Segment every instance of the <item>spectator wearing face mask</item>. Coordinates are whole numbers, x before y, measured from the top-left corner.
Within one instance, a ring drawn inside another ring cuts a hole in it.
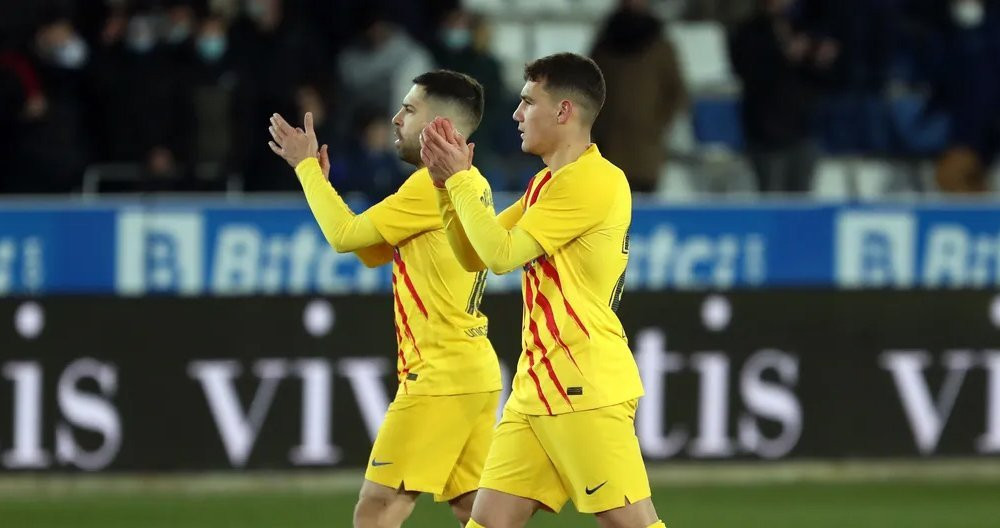
[[[180,65],[189,64],[193,49],[192,49],[197,23],[196,13],[193,4],[193,0],[170,0],[167,5],[162,18],[162,26],[161,33],[164,50],[172,61]]]
[[[190,175],[193,149],[190,131],[194,118],[194,110],[188,87],[190,75],[185,62],[173,58],[160,21],[160,13],[148,10],[136,10],[124,19],[120,13],[112,14],[107,23],[102,44],[101,62],[97,74],[100,87],[98,98],[105,130],[105,150],[101,162],[131,162],[140,165],[144,177],[137,190],[165,190],[178,188]]]
[[[234,126],[238,122],[235,118],[234,95],[239,85],[239,78],[234,65],[226,18],[212,12],[201,21],[194,39],[194,60],[192,81],[190,87],[196,125],[195,154],[194,158],[201,164],[200,177],[195,183],[198,189],[220,189],[224,184],[224,175],[234,171],[233,162],[230,154],[233,148]]]
[[[228,32],[228,26],[224,18],[216,14],[210,14],[201,23],[195,40],[196,62],[209,71],[218,72],[230,68],[232,61]]]
[[[995,160],[1000,146],[1000,14],[995,3],[978,0],[952,0],[946,4],[947,12],[938,14],[937,20],[947,20],[941,31],[941,45],[933,47],[940,51],[934,71],[934,91],[929,106],[929,111],[943,111],[950,119],[951,127],[948,147],[938,158],[936,177],[941,189],[948,192],[980,192],[986,190],[986,172]]]
[[[446,15],[437,34],[436,44],[432,49],[438,64],[442,68],[466,73],[481,83],[484,90],[485,102],[483,119],[472,140],[476,142],[477,163],[497,190],[509,188],[521,188],[521,182],[496,181],[494,173],[507,173],[497,168],[509,154],[520,151],[520,138],[515,127],[510,126],[510,109],[517,106],[517,96],[503,84],[500,61],[492,54],[490,47],[491,31],[483,16],[457,8]]]

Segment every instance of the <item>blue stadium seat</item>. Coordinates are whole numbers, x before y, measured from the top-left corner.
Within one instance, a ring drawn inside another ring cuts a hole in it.
[[[742,129],[741,116],[741,101],[735,97],[707,97],[694,100],[692,111],[692,118],[695,137],[698,144],[703,146],[724,147],[734,151],[742,151],[745,145]]]

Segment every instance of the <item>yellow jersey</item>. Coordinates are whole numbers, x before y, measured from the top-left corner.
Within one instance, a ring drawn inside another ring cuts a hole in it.
[[[438,209],[437,193],[427,168],[417,170],[394,193],[359,215],[345,214],[346,206],[323,175],[315,159],[311,158],[296,168],[313,212],[331,243],[334,236],[349,238],[352,246],[367,246],[356,252],[370,265],[378,265],[365,259],[363,252],[377,249],[376,244],[385,245],[386,260],[391,253],[395,336],[397,340],[397,374],[400,392],[415,395],[449,395],[496,391],[501,389],[501,377],[497,357],[487,335],[488,320],[479,308],[485,290],[486,272],[466,272],[458,262],[449,245]],[[340,218],[337,226],[323,224],[332,218]],[[365,234],[370,221],[377,233]]]
[[[602,157],[596,145],[591,145],[580,158],[553,173],[545,168],[532,179],[521,201],[522,215],[516,225],[530,234],[545,249],[545,253],[523,267],[522,287],[524,306],[522,331],[523,353],[519,361],[510,406],[523,414],[557,414],[609,406],[638,398],[643,394],[641,380],[622,325],[616,314],[624,288],[629,248],[628,233],[631,221],[631,193],[624,172]]]
[[[513,235],[527,233],[540,247],[541,256],[523,264],[522,289],[523,296],[522,349],[508,407],[525,415],[553,415],[604,407],[636,399],[643,394],[642,383],[623,328],[615,313],[623,293],[629,248],[628,232],[631,221],[631,192],[623,171],[603,158],[595,144],[590,146],[578,159],[554,172],[544,169],[532,179],[520,200],[496,217],[491,203],[478,197],[489,195],[488,183],[475,168],[454,175],[447,181],[449,196],[472,246],[486,262],[490,257],[520,255],[513,247]]]

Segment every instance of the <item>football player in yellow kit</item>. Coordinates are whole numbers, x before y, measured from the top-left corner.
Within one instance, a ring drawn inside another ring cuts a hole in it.
[[[648,479],[633,425],[638,399],[643,393],[640,376],[616,312],[622,295],[629,249],[628,232],[631,220],[631,192],[623,171],[602,157],[589,132],[604,102],[605,82],[597,65],[583,56],[565,53],[546,57],[526,65],[521,102],[513,116],[522,134],[522,150],[540,156],[547,166],[532,179],[521,199],[496,216],[487,182],[472,164],[474,148],[446,119],[436,119],[422,133],[422,156],[438,186],[441,211],[455,254],[468,271],[488,269],[498,274],[523,269],[522,351],[510,398],[495,433],[468,528],[521,528],[539,508],[558,512],[568,499],[573,501],[578,512],[593,513],[603,528],[664,528],[653,506]]]
[[[369,266],[393,263],[394,329],[398,344],[397,357],[398,390],[375,440],[354,517],[354,527],[399,527],[410,514],[419,492],[431,493],[437,501],[449,501],[460,523],[467,522],[495,425],[501,380],[497,357],[486,335],[487,319],[478,308],[485,288],[486,271],[465,271],[450,248],[439,212],[437,192],[419,154],[419,133],[436,116],[447,116],[463,134],[471,134],[479,124],[483,110],[483,91],[479,83],[464,74],[437,70],[418,76],[393,120],[399,157],[417,168],[396,193],[355,216],[326,178],[329,164],[326,146],[319,150],[310,113],[305,115],[303,129],[294,128],[276,113],[271,119],[271,149],[294,168],[313,214],[329,243],[339,252],[353,251]]]

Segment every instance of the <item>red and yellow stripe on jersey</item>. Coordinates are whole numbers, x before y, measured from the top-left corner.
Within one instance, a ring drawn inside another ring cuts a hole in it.
[[[392,281],[398,354],[397,367],[401,390],[408,394],[441,395],[495,391],[501,388],[498,359],[487,337],[487,317],[478,309],[485,289],[486,273],[466,272],[454,257],[445,234],[438,209],[437,193],[426,168],[412,173],[398,191],[365,212],[385,240],[394,247]]]
[[[497,391],[501,388],[499,363],[487,335],[488,320],[478,308],[485,290],[486,272],[466,272],[456,259],[449,245],[438,208],[437,192],[426,169],[416,170],[396,192],[355,217],[331,187],[314,158],[310,158],[296,168],[311,208],[327,238],[343,246],[354,247],[374,244],[355,251],[368,265],[378,265],[391,259],[395,335],[397,342],[397,370],[400,393],[415,395],[450,395]],[[359,345],[364,346],[364,337],[359,335]]]
[[[522,289],[524,304],[522,327],[522,352],[513,384],[513,392],[507,406],[526,415],[551,415],[593,409],[633,400],[643,394],[642,384],[622,326],[615,312],[623,292],[628,252],[628,231],[631,220],[631,192],[623,172],[602,157],[593,144],[578,159],[554,172],[543,170],[532,179],[523,197],[499,216],[507,222],[521,210],[513,229],[526,231],[545,252],[523,266]],[[449,193],[469,239],[482,255],[483,239],[493,237],[485,232],[496,229],[472,225],[472,218],[483,219],[475,200],[489,184],[474,169],[457,174],[448,180]]]

